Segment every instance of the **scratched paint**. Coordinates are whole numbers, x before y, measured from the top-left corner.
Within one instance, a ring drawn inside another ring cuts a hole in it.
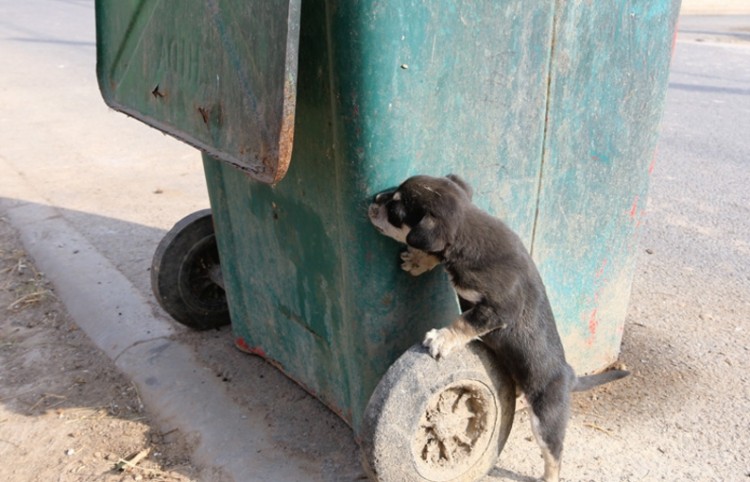
[[[648,168],[648,173],[649,175],[653,174],[654,170],[655,169],[658,156],[657,151],[658,153],[658,148],[654,148],[654,153],[652,157],[652,160]]]
[[[598,308],[594,308],[590,316],[588,325],[591,336],[588,343],[589,345],[593,344],[593,340],[596,333],[599,322],[597,316]]]
[[[533,253],[547,286],[568,357],[577,371],[586,372],[600,369],[615,360],[619,349],[632,280],[643,201],[647,196],[649,172],[653,170],[658,123],[662,113],[675,23],[680,2],[623,2],[610,2],[598,9],[585,2],[560,2],[555,21],[556,38],[551,61],[548,119]],[[598,264],[605,259],[607,264],[603,272]]]
[[[639,197],[640,196],[636,195],[633,201],[633,203],[630,209],[629,214],[630,218],[635,220],[638,213],[638,205]]]

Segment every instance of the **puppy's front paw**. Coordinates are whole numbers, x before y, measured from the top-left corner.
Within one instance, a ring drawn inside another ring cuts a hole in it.
[[[463,344],[449,328],[443,328],[441,329],[433,329],[427,332],[423,344],[428,349],[431,356],[436,359],[448,356],[451,351]]]
[[[400,256],[403,262],[400,267],[413,276],[418,276],[434,268],[439,262],[439,260],[430,254],[410,248],[400,254]]]

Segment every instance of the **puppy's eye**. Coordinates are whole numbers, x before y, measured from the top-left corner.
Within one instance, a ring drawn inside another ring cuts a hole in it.
[[[392,200],[395,201],[401,201],[401,193],[395,189],[390,191],[386,191],[375,195],[373,202],[376,204],[384,204]]]
[[[387,208],[388,222],[394,226],[400,228],[403,224],[406,217],[406,211],[404,205],[400,202],[392,201],[387,204]]]
[[[394,190],[389,191],[385,191],[375,195],[373,202],[376,204],[384,204],[392,200],[399,201],[401,196],[399,192]]]

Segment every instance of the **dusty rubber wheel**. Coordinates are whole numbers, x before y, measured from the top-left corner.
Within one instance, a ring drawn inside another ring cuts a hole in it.
[[[383,482],[407,481],[450,482],[472,482],[485,475],[494,466],[511,430],[515,409],[515,388],[513,383],[492,359],[487,349],[480,343],[472,343],[466,347],[439,361],[433,360],[420,344],[412,347],[394,363],[380,382],[368,403],[361,436],[365,468],[373,479]]]
[[[225,292],[222,286],[220,264],[211,211],[206,209],[191,214],[181,220],[167,233],[158,246],[153,257],[151,273],[151,281],[153,293],[164,310],[177,321],[193,329],[202,330],[223,326],[230,322],[228,307]]]

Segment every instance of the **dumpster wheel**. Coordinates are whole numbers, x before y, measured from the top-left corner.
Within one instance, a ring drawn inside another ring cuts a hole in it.
[[[367,406],[362,432],[363,464],[374,480],[385,482],[408,480],[431,482],[470,482],[481,478],[494,466],[511,430],[515,409],[515,387],[512,381],[497,365],[484,345],[475,342],[439,361],[433,360],[421,345],[413,346],[393,364],[376,388]]]
[[[207,209],[190,214],[175,224],[158,245],[153,258],[151,273],[152,290],[160,305],[177,321],[193,329],[202,330],[223,326],[230,322],[228,307],[221,274],[221,270],[211,211]]]

